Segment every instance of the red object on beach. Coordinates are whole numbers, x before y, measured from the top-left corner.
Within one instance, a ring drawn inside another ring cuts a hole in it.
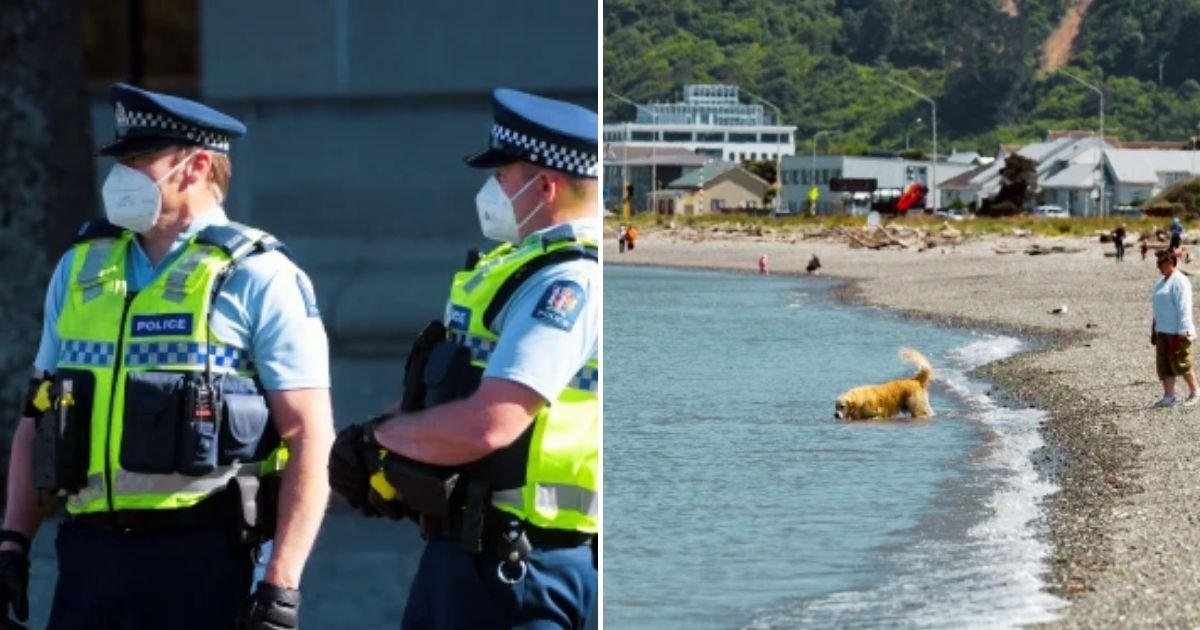
[[[768,275],[768,258],[765,254],[759,257],[758,266],[760,275]]]
[[[896,203],[896,207],[899,212],[904,213],[908,210],[916,206],[923,200],[926,190],[924,186],[917,182],[910,182]]]

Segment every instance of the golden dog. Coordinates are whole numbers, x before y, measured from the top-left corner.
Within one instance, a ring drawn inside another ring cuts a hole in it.
[[[913,378],[893,380],[883,384],[862,386],[846,391],[837,398],[835,410],[835,419],[861,420],[877,418],[888,418],[906,411],[915,418],[929,417],[935,415],[929,404],[927,386],[933,375],[933,369],[925,357],[915,350],[902,348],[899,355],[902,360],[915,364],[918,368],[918,372]]]

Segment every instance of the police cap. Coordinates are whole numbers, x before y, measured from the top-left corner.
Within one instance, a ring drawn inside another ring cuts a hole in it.
[[[99,149],[97,154],[118,157],[148,153],[175,145],[196,146],[222,153],[228,153],[231,139],[246,134],[246,126],[234,118],[200,103],[171,95],[157,93],[118,82],[109,89],[109,96],[115,106],[115,139]]]
[[[542,97],[510,89],[495,89],[492,95],[494,123],[491,130],[488,148],[466,157],[465,164],[477,168],[493,168],[518,161],[522,161],[582,177],[596,178],[598,169],[598,118],[595,112],[574,104]]]

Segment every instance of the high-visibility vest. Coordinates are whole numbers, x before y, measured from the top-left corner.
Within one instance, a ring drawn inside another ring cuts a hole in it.
[[[487,457],[508,469],[499,476],[520,483],[493,488],[492,501],[494,507],[540,527],[595,533],[598,529],[599,407],[598,403],[599,361],[595,357],[583,364],[565,389],[535,416],[531,427],[513,444]],[[481,256],[473,268],[458,272],[453,279],[445,319],[449,340],[470,349],[472,365],[483,370],[500,336],[491,329],[493,321],[524,280],[540,269],[556,263],[584,259],[597,261],[595,241],[577,238],[568,224],[528,238],[520,245],[504,244]],[[578,299],[571,296],[561,296],[565,300]]]
[[[191,239],[172,263],[139,292],[127,289],[128,256],[134,234],[102,221],[88,223],[76,239],[64,305],[57,322],[60,347],[55,379],[75,381],[73,401],[81,420],[90,421],[86,485],[67,499],[68,512],[75,514],[117,510],[171,509],[189,507],[226,485],[237,474],[260,474],[283,465],[287,454],[278,448],[266,458],[220,462],[207,474],[181,474],[178,469],[182,442],[192,440],[202,449],[215,447],[222,431],[246,432],[246,425],[231,426],[227,416],[222,426],[188,425],[180,410],[180,389],[189,378],[241,384],[241,391],[224,396],[233,416],[265,422],[264,432],[274,436],[248,349],[227,344],[209,327],[212,304],[221,283],[246,256],[283,247],[265,232],[233,223],[205,228]]]

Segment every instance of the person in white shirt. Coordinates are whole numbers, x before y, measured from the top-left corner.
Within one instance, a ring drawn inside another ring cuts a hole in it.
[[[1183,405],[1192,405],[1200,400],[1193,365],[1192,343],[1195,338],[1195,326],[1192,314],[1192,288],[1189,279],[1177,270],[1177,257],[1171,250],[1157,252],[1157,266],[1164,277],[1155,284],[1151,297],[1153,316],[1151,334],[1151,343],[1156,349],[1156,369],[1163,386],[1163,397],[1153,405],[1156,409],[1175,406],[1175,382],[1177,377],[1183,376],[1189,388],[1189,394]]]

